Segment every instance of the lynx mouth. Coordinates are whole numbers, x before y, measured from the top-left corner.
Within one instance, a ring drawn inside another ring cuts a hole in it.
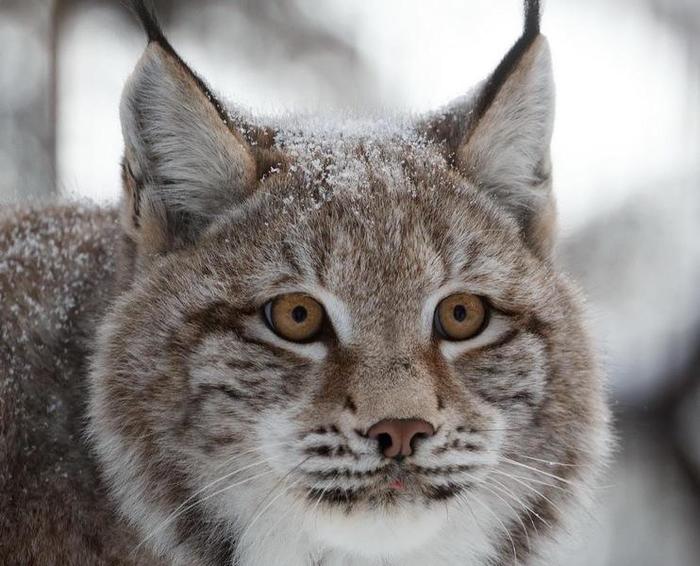
[[[431,485],[425,486],[417,493],[410,493],[405,489],[396,489],[391,486],[384,489],[370,488],[345,488],[339,487],[327,489],[311,488],[306,493],[307,499],[315,506],[321,504],[349,508],[362,503],[370,507],[377,507],[386,508],[403,504],[427,504],[433,502],[443,502],[458,496],[471,486],[461,484],[450,483],[442,485]]]
[[[472,466],[453,466],[441,468],[426,468],[414,465],[404,466],[396,463],[380,469],[355,475],[345,469],[337,472],[328,471],[320,474],[328,483],[324,486],[319,488],[318,481],[305,490],[305,498],[314,505],[324,504],[333,506],[350,507],[360,504],[365,504],[370,507],[381,507],[386,508],[401,504],[426,504],[448,500],[456,497],[471,487],[471,483],[458,477],[460,473],[470,471]],[[357,480],[349,484],[341,480],[353,479],[360,480],[359,486]],[[317,481],[320,475],[310,474]]]

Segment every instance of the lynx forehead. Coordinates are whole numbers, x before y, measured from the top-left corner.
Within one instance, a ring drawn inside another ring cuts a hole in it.
[[[577,294],[553,261],[554,213],[549,155],[554,99],[548,44],[539,31],[539,2],[526,2],[525,31],[491,77],[469,96],[430,116],[373,120],[312,118],[252,119],[224,106],[169,45],[152,14],[138,2],[135,7],[149,36],[149,44],[125,88],[120,109],[125,145],[121,218],[124,234],[119,270],[123,288],[101,324],[91,371],[90,414],[92,438],[104,474],[123,515],[140,530],[139,544],[178,564],[393,565],[535,564],[559,536],[569,511],[584,501],[605,451],[607,414],[598,370],[583,323]]]

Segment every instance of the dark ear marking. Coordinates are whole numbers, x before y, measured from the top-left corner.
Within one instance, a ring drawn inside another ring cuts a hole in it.
[[[495,70],[483,84],[475,97],[468,100],[463,98],[457,100],[445,110],[431,117],[419,127],[429,139],[446,142],[446,157],[451,165],[455,165],[457,146],[467,143],[472,132],[476,131],[476,126],[492,104],[509,77],[517,67],[520,60],[540,34],[540,0],[524,0],[524,22],[523,31],[520,37],[503,58]]]
[[[508,78],[516,68],[523,55],[527,52],[534,41],[540,34],[540,0],[524,0],[524,24],[523,33],[501,61],[495,70],[487,80],[475,103],[471,122],[470,133],[475,130],[474,126],[483,116],[491,105]]]
[[[524,35],[532,38],[533,40],[540,32],[540,20],[541,16],[540,9],[540,0],[525,0],[525,22]]]
[[[153,7],[150,2],[138,0],[131,0],[128,5],[132,11],[138,18],[143,28],[147,35],[149,42],[157,42],[170,51],[174,51],[173,50],[163,33],[162,28],[157,18]]]
[[[121,165],[121,173],[122,183],[127,195],[131,200],[132,206],[132,211],[131,218],[134,229],[140,229],[141,203],[141,181],[137,180],[129,162],[124,155]]]
[[[148,43],[155,43],[176,60],[179,65],[188,73],[197,86],[209,100],[212,104],[223,122],[230,130],[240,137],[239,133],[231,122],[231,117],[222,104],[210,89],[203,79],[188,66],[174,49],[166,37],[159,22],[154,9],[150,2],[139,0],[130,0],[129,4],[132,11],[137,17],[146,34],[148,39]]]

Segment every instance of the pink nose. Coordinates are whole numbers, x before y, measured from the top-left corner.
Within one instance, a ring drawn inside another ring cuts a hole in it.
[[[414,443],[418,438],[426,438],[434,435],[435,431],[432,425],[424,420],[416,419],[385,419],[374,424],[367,433],[369,438],[378,440],[379,445],[382,452],[387,458],[398,458],[409,456],[413,453]]]

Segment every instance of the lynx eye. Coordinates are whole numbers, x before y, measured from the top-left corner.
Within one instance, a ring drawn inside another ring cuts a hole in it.
[[[292,293],[286,295],[282,295],[266,303],[263,309],[266,321],[271,329],[280,337],[293,342],[307,342],[313,340],[320,332],[324,321],[325,315],[323,308],[318,302],[309,296],[301,293]]]
[[[477,336],[486,326],[488,315],[487,306],[482,298],[468,293],[457,293],[442,300],[437,307],[434,316],[434,328],[438,335],[444,339],[454,341],[463,341]]]

